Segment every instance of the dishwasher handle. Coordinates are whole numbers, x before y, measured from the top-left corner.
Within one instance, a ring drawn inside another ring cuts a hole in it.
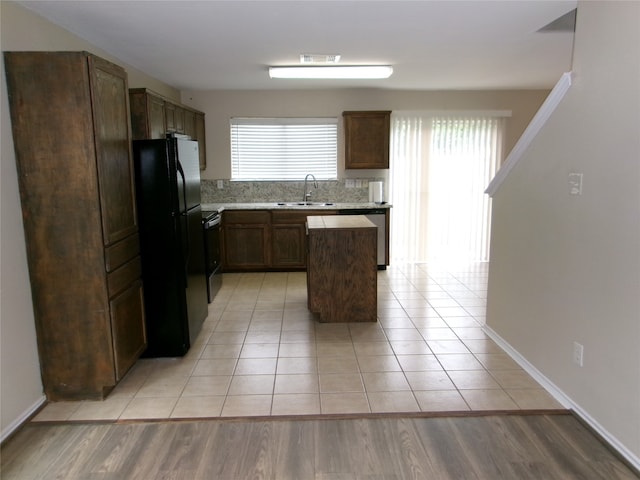
[[[338,215],[365,215],[380,214],[385,215],[387,209],[383,208],[362,208],[360,209],[346,209],[338,210]]]

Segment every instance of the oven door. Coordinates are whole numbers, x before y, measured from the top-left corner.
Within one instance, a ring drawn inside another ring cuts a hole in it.
[[[220,238],[221,216],[218,214],[214,214],[203,221],[205,248],[205,254],[207,285],[207,290],[208,302],[211,303],[219,290],[222,282],[221,277],[221,263]]]

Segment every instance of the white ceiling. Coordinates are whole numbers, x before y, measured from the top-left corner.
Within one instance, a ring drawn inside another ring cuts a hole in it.
[[[506,89],[551,88],[565,71],[570,70],[573,32],[536,32],[543,27],[576,7],[576,0],[531,0],[476,1],[451,0],[375,1],[299,0],[295,1],[245,0],[119,1],[94,0],[74,1],[18,1],[17,2],[146,73],[178,89],[197,90],[222,89],[271,89],[361,87],[422,90],[451,89]],[[390,79],[361,81],[349,80],[278,80],[269,78],[267,68],[271,65],[297,65],[300,53],[341,55],[340,64],[391,64],[395,72]]]

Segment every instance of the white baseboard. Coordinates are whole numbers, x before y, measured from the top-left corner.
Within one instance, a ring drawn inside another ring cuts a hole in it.
[[[638,471],[640,471],[640,458],[633,453],[614,436],[612,435],[601,425],[585,410],[580,405],[574,401],[552,382],[489,326],[485,325],[483,328],[489,337],[493,340],[515,361],[540,384],[565,408],[570,409],[595,431],[601,436],[604,441]]]
[[[0,443],[4,442],[12,433],[22,425],[41,407],[45,404],[46,400],[46,396],[43,396],[35,402],[5,428],[2,431],[0,435]]]

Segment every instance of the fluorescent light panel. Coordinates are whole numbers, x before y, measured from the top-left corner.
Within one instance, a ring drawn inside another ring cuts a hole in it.
[[[271,78],[308,79],[375,79],[388,78],[393,72],[392,66],[317,66],[313,67],[305,66],[291,66],[289,67],[269,67],[269,74]]]

